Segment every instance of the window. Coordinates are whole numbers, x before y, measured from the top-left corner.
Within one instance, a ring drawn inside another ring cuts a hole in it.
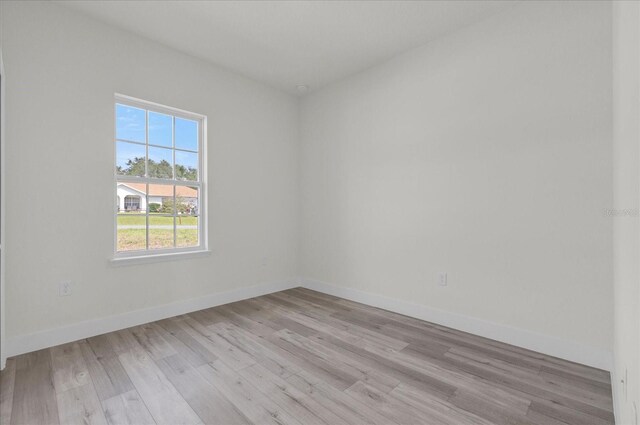
[[[204,172],[203,161],[205,116],[199,115],[116,94],[115,107],[115,134],[116,226],[115,245],[116,257],[129,257],[205,250],[204,187]]]
[[[135,211],[140,210],[140,197],[138,196],[125,196],[125,211],[129,211],[133,210]]]

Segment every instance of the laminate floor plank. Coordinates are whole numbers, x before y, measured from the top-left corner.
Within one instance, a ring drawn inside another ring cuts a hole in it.
[[[275,335],[282,335],[283,339],[301,349],[307,351],[309,356],[314,356],[318,359],[313,362],[318,363],[322,361],[338,369],[347,376],[353,376],[357,380],[375,387],[384,392],[389,392],[398,385],[400,381],[373,368],[364,364],[352,356],[343,354],[315,341],[296,334],[285,329]]]
[[[53,347],[49,349],[51,354],[54,386],[57,393],[61,393],[70,389],[86,385],[91,380],[87,366],[84,360],[79,342],[74,342]]]
[[[282,329],[283,325],[276,324],[264,317],[266,315],[255,314],[244,316],[231,309],[224,309],[225,305],[221,307],[217,307],[221,315],[226,319],[224,322],[232,323],[256,335],[264,337],[268,336],[277,331]],[[220,324],[221,322],[215,323]]]
[[[449,401],[458,408],[474,414],[494,424],[501,425],[532,425],[533,422],[526,418],[526,415],[520,415],[508,409],[502,407],[483,397],[479,397],[475,394],[460,392],[454,395]]]
[[[457,388],[439,379],[435,379],[408,365],[391,360],[386,354],[382,355],[370,351],[360,346],[348,344],[341,340],[334,338],[330,335],[314,336],[311,338],[327,343],[332,344],[332,348],[345,353],[346,356],[349,351],[353,355],[358,355],[362,363],[372,368],[377,368],[380,372],[393,377],[402,382],[406,382],[421,389],[426,393],[442,399],[446,399],[452,395]]]
[[[218,312],[218,308],[216,307],[202,310],[190,313],[179,318],[183,318],[190,317],[194,319],[204,326],[206,326],[220,322],[226,320],[226,318]]]
[[[527,414],[527,419],[537,425],[567,425],[567,423],[545,415],[539,412],[533,410],[529,410]]]
[[[223,338],[216,334],[216,332],[206,327],[191,319],[186,319],[179,322],[181,327],[208,350],[230,367],[235,370],[239,370],[256,362],[250,355],[232,345]]]
[[[201,366],[196,370],[210,383],[219,389],[236,407],[240,411],[255,424],[278,424],[282,425],[289,424],[302,425],[302,422],[293,417],[289,413],[273,402],[253,385],[243,378],[235,371],[224,364],[220,359],[215,362]]]
[[[131,349],[136,349],[140,346],[131,332],[131,328],[128,328],[106,334],[108,340],[113,351],[118,355],[127,352]]]
[[[315,334],[321,333],[324,334],[329,334],[350,344],[361,344],[363,337],[349,331],[347,326],[335,326],[332,324],[328,324],[325,320],[314,317],[313,316],[295,312],[290,312],[290,318],[304,324],[308,327],[315,330]]]
[[[163,337],[173,348],[176,352],[196,367],[217,360],[217,356],[211,352],[183,329],[173,320],[162,320],[154,324],[157,330]]]
[[[104,400],[135,389],[115,353],[108,344],[109,344],[108,338],[95,337],[84,340],[79,343],[82,354],[99,399]]]
[[[148,352],[153,359],[156,360],[175,355],[176,353],[175,349],[162,337],[153,323],[134,327],[130,329],[131,333],[137,342],[144,350]]]
[[[562,370],[561,366],[554,361],[550,362],[540,354],[536,353],[530,357],[510,349],[501,351],[497,346],[491,345],[485,343],[481,344],[472,339],[467,341],[458,336],[444,335],[439,332],[433,333],[432,329],[423,331],[416,328],[401,328],[385,325],[380,331],[394,335],[398,338],[410,342],[408,348],[419,351],[429,351],[428,347],[434,344],[449,345],[452,353],[470,353],[474,356],[489,359],[494,365],[501,364],[505,366],[510,365],[513,371],[519,369],[523,372],[527,370],[535,374],[545,371],[573,380],[578,385],[584,383],[595,389],[599,387],[607,394],[611,394],[610,381],[604,382],[600,374],[590,374],[586,376],[575,375],[576,368],[574,364],[567,362],[569,371]]]
[[[463,341],[476,343],[487,347],[496,348],[507,352],[523,354],[528,358],[532,360],[536,359],[554,367],[559,365],[561,370],[571,369],[585,376],[590,376],[608,383],[610,379],[608,372],[538,353],[529,350],[464,332],[399,314],[334,297],[329,297],[338,304],[346,306],[353,312],[364,314],[360,319],[390,326],[407,326],[412,329],[418,328],[419,331],[439,332],[440,336],[459,339]],[[323,294],[304,288],[297,288],[291,291],[299,291],[319,297],[327,297]]]
[[[614,423],[610,374],[604,371],[384,310],[302,288],[297,288],[186,314],[10,358],[0,376],[0,424],[101,424],[118,425],[187,424],[260,425],[264,424],[321,425],[365,424],[386,425],[610,425]]]
[[[7,359],[5,368],[0,373],[0,424],[9,424],[10,422],[13,401],[14,387],[15,383],[16,363],[16,359]]]
[[[285,359],[267,347],[260,339],[261,337],[251,333],[239,327],[232,323],[218,323],[209,327],[230,344],[247,353],[261,365],[277,376],[285,378],[298,372],[300,368]]]
[[[155,425],[156,423],[136,390],[136,389],[120,394],[102,401],[103,410],[107,421],[110,425]]]
[[[401,384],[390,392],[391,395],[418,410],[425,413],[429,419],[429,423],[451,425],[491,425],[492,423],[470,412],[458,408],[447,401],[445,402],[436,398],[425,398],[423,393],[417,389],[405,384]]]
[[[331,311],[342,311],[344,310],[349,311],[350,309],[336,302],[337,298],[333,298],[325,294],[319,295],[310,292],[304,291],[299,291],[295,289],[283,291],[281,296],[287,296],[292,295],[294,299],[303,300],[310,304],[314,306],[321,306]]]
[[[568,397],[577,401],[611,412],[612,406],[611,397],[598,386],[589,386],[578,381],[568,379],[555,375],[542,372],[535,374],[510,367],[511,365],[504,367],[500,360],[493,359],[489,359],[483,356],[470,355],[462,356],[458,355],[453,349],[446,356],[446,357],[464,362],[469,359],[486,365],[491,365],[494,370],[500,373],[508,374],[538,387],[562,396]]]
[[[57,400],[60,423],[66,425],[106,425],[107,423],[100,401],[91,381],[84,385],[73,387],[57,394]]]
[[[291,318],[290,312],[287,312],[280,309],[274,309],[269,316],[270,322],[280,327],[280,330],[285,329],[285,328],[304,336],[308,336],[313,334],[316,332],[314,329],[307,326],[302,323]]]
[[[607,419],[598,417],[555,403],[543,401],[534,401],[531,406],[531,411],[537,412],[567,423],[578,423],[586,425],[605,425],[611,423],[612,417]]]
[[[516,415],[525,415],[530,405],[530,400],[524,396],[491,384],[475,377],[467,373],[451,370],[434,363],[430,363],[418,358],[413,357],[404,353],[397,353],[390,357],[394,360],[407,365],[431,377],[440,379],[457,388],[456,393],[463,392],[466,394],[471,394],[478,398],[486,400],[497,405],[506,410],[512,411]]]
[[[323,380],[305,371],[301,371],[297,374],[291,376],[286,380],[293,385],[299,390],[307,394],[327,409],[334,413],[350,424],[366,424],[385,425],[389,423],[388,419],[366,405],[353,398],[329,385]]]
[[[157,424],[177,425],[182,424],[188,425],[201,423],[200,419],[155,363],[148,353],[141,348],[134,348],[119,355],[120,360],[152,416]]]
[[[257,388],[265,395],[305,425],[318,424],[337,425],[346,423],[332,412],[326,409],[317,402],[281,378],[275,375],[259,364],[257,364],[246,368],[238,372],[243,377]]]
[[[390,422],[397,424],[413,424],[428,423],[429,419],[409,405],[394,397],[383,393],[368,385],[358,381],[344,392],[388,418]]]
[[[53,375],[50,350],[45,349],[16,357],[16,371],[10,425],[45,425],[58,424],[59,420],[55,389],[53,382]]]
[[[554,388],[548,388],[538,382],[520,380],[507,373],[495,370],[479,362],[459,361],[452,357],[449,357],[449,362],[461,369],[466,371],[471,374],[477,376],[498,387],[516,392],[528,397],[533,401],[547,401],[553,404],[566,407],[576,411],[583,412],[595,418],[600,418],[606,421],[613,422],[613,415],[611,410],[605,410],[577,399],[574,393],[557,393]]]
[[[285,291],[264,296],[266,299],[286,307],[293,311],[304,312],[302,311],[309,310],[325,314],[332,314],[342,310],[342,307],[334,308],[323,304],[313,303],[295,295],[291,295]]]
[[[359,343],[376,346],[383,350],[394,351],[399,351],[406,347],[408,343],[404,341],[375,332],[373,332],[368,329],[333,318],[330,316],[319,316],[310,311],[305,313],[293,313],[289,316],[295,320],[305,324],[307,326],[322,332],[331,334],[342,338],[347,342],[352,342],[355,338],[359,339]]]
[[[594,385],[590,383],[586,383],[576,379],[552,373],[541,371],[538,375],[542,381],[549,385],[556,387],[560,391],[576,391],[577,394],[584,394],[589,397],[593,397],[590,400],[599,402],[603,404],[603,408],[612,408],[610,402],[611,390],[609,386]]]
[[[165,375],[204,423],[217,423],[231,425],[251,423],[247,417],[238,409],[214,386],[210,384],[185,360],[177,355],[158,360],[158,365]]]
[[[295,362],[304,369],[318,376],[322,376],[329,384],[341,390],[345,390],[357,381],[357,375],[346,372],[337,366],[318,357],[313,355],[308,351],[291,342],[286,333],[277,333],[268,338],[267,340],[291,354]]]
[[[280,306],[291,311],[301,311],[304,309],[295,302],[290,301],[291,296],[284,295],[284,292],[279,292],[266,295],[260,298],[264,300]],[[316,309],[320,309],[326,313],[332,312],[322,309],[318,306],[311,306],[311,305],[307,308]]]

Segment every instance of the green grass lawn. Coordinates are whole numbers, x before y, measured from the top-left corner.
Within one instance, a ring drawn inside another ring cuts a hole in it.
[[[118,225],[145,225],[145,214],[141,213],[119,213],[117,216],[117,221]],[[150,225],[173,225],[173,217],[156,214],[149,214]],[[197,225],[197,217],[191,216],[177,216],[177,225]]]
[[[145,249],[146,241],[146,233],[145,229],[119,229],[117,237],[118,251],[140,250]],[[154,249],[173,248],[173,229],[149,229],[149,249]],[[177,229],[176,238],[176,247],[189,247],[198,245],[198,233],[197,229]]]
[[[118,251],[142,250],[146,248],[146,230],[143,228],[139,229],[118,229],[117,234],[117,239]],[[154,249],[173,248],[174,244],[173,229],[155,229],[151,228],[149,231],[149,249]],[[198,229],[182,229],[178,228],[176,235],[176,247],[189,247],[198,245]],[[145,226],[146,219],[145,214],[139,213],[119,213],[117,216],[117,222],[118,226]],[[151,226],[156,225],[173,226],[173,217],[156,214],[149,214],[149,223]],[[183,225],[194,226],[198,226],[198,218],[193,216],[178,216],[175,221],[178,226]]]

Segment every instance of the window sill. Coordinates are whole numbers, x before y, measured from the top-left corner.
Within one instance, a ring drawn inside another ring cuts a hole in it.
[[[181,260],[204,257],[210,256],[212,252],[209,250],[201,250],[197,251],[175,252],[163,254],[144,255],[124,257],[115,257],[109,260],[109,263],[113,266],[125,266],[161,262]]]

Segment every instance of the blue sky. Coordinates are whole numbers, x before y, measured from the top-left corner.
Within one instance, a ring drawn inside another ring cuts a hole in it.
[[[157,162],[164,160],[173,163],[172,145],[173,131],[173,116],[149,111],[148,131],[150,144],[169,148],[167,149],[149,146],[149,158]],[[145,142],[146,110],[120,104],[116,104],[116,138],[122,140],[128,140],[141,143]],[[198,151],[198,122],[175,117],[175,148]],[[128,160],[137,157],[145,157],[145,147],[122,141],[117,141],[117,157],[116,161],[118,166],[125,167]],[[198,160],[197,153],[176,151],[176,163],[185,166],[196,168]]]
[[[125,168],[128,160],[137,157],[145,157],[145,146],[129,143],[118,141],[116,144],[116,165]]]
[[[116,104],[116,138],[122,140],[128,140],[145,143],[145,134],[146,118],[145,110],[128,106],[126,105]],[[155,145],[170,147],[172,146],[172,116],[149,111],[149,143]],[[196,151],[198,150],[198,123],[199,122],[175,117],[175,148]]]
[[[197,151],[198,149],[198,122],[179,118],[176,117],[175,122],[176,127],[175,131],[176,143],[176,148]]]
[[[157,113],[149,111],[149,144],[172,147],[172,139],[173,125],[171,116]]]

